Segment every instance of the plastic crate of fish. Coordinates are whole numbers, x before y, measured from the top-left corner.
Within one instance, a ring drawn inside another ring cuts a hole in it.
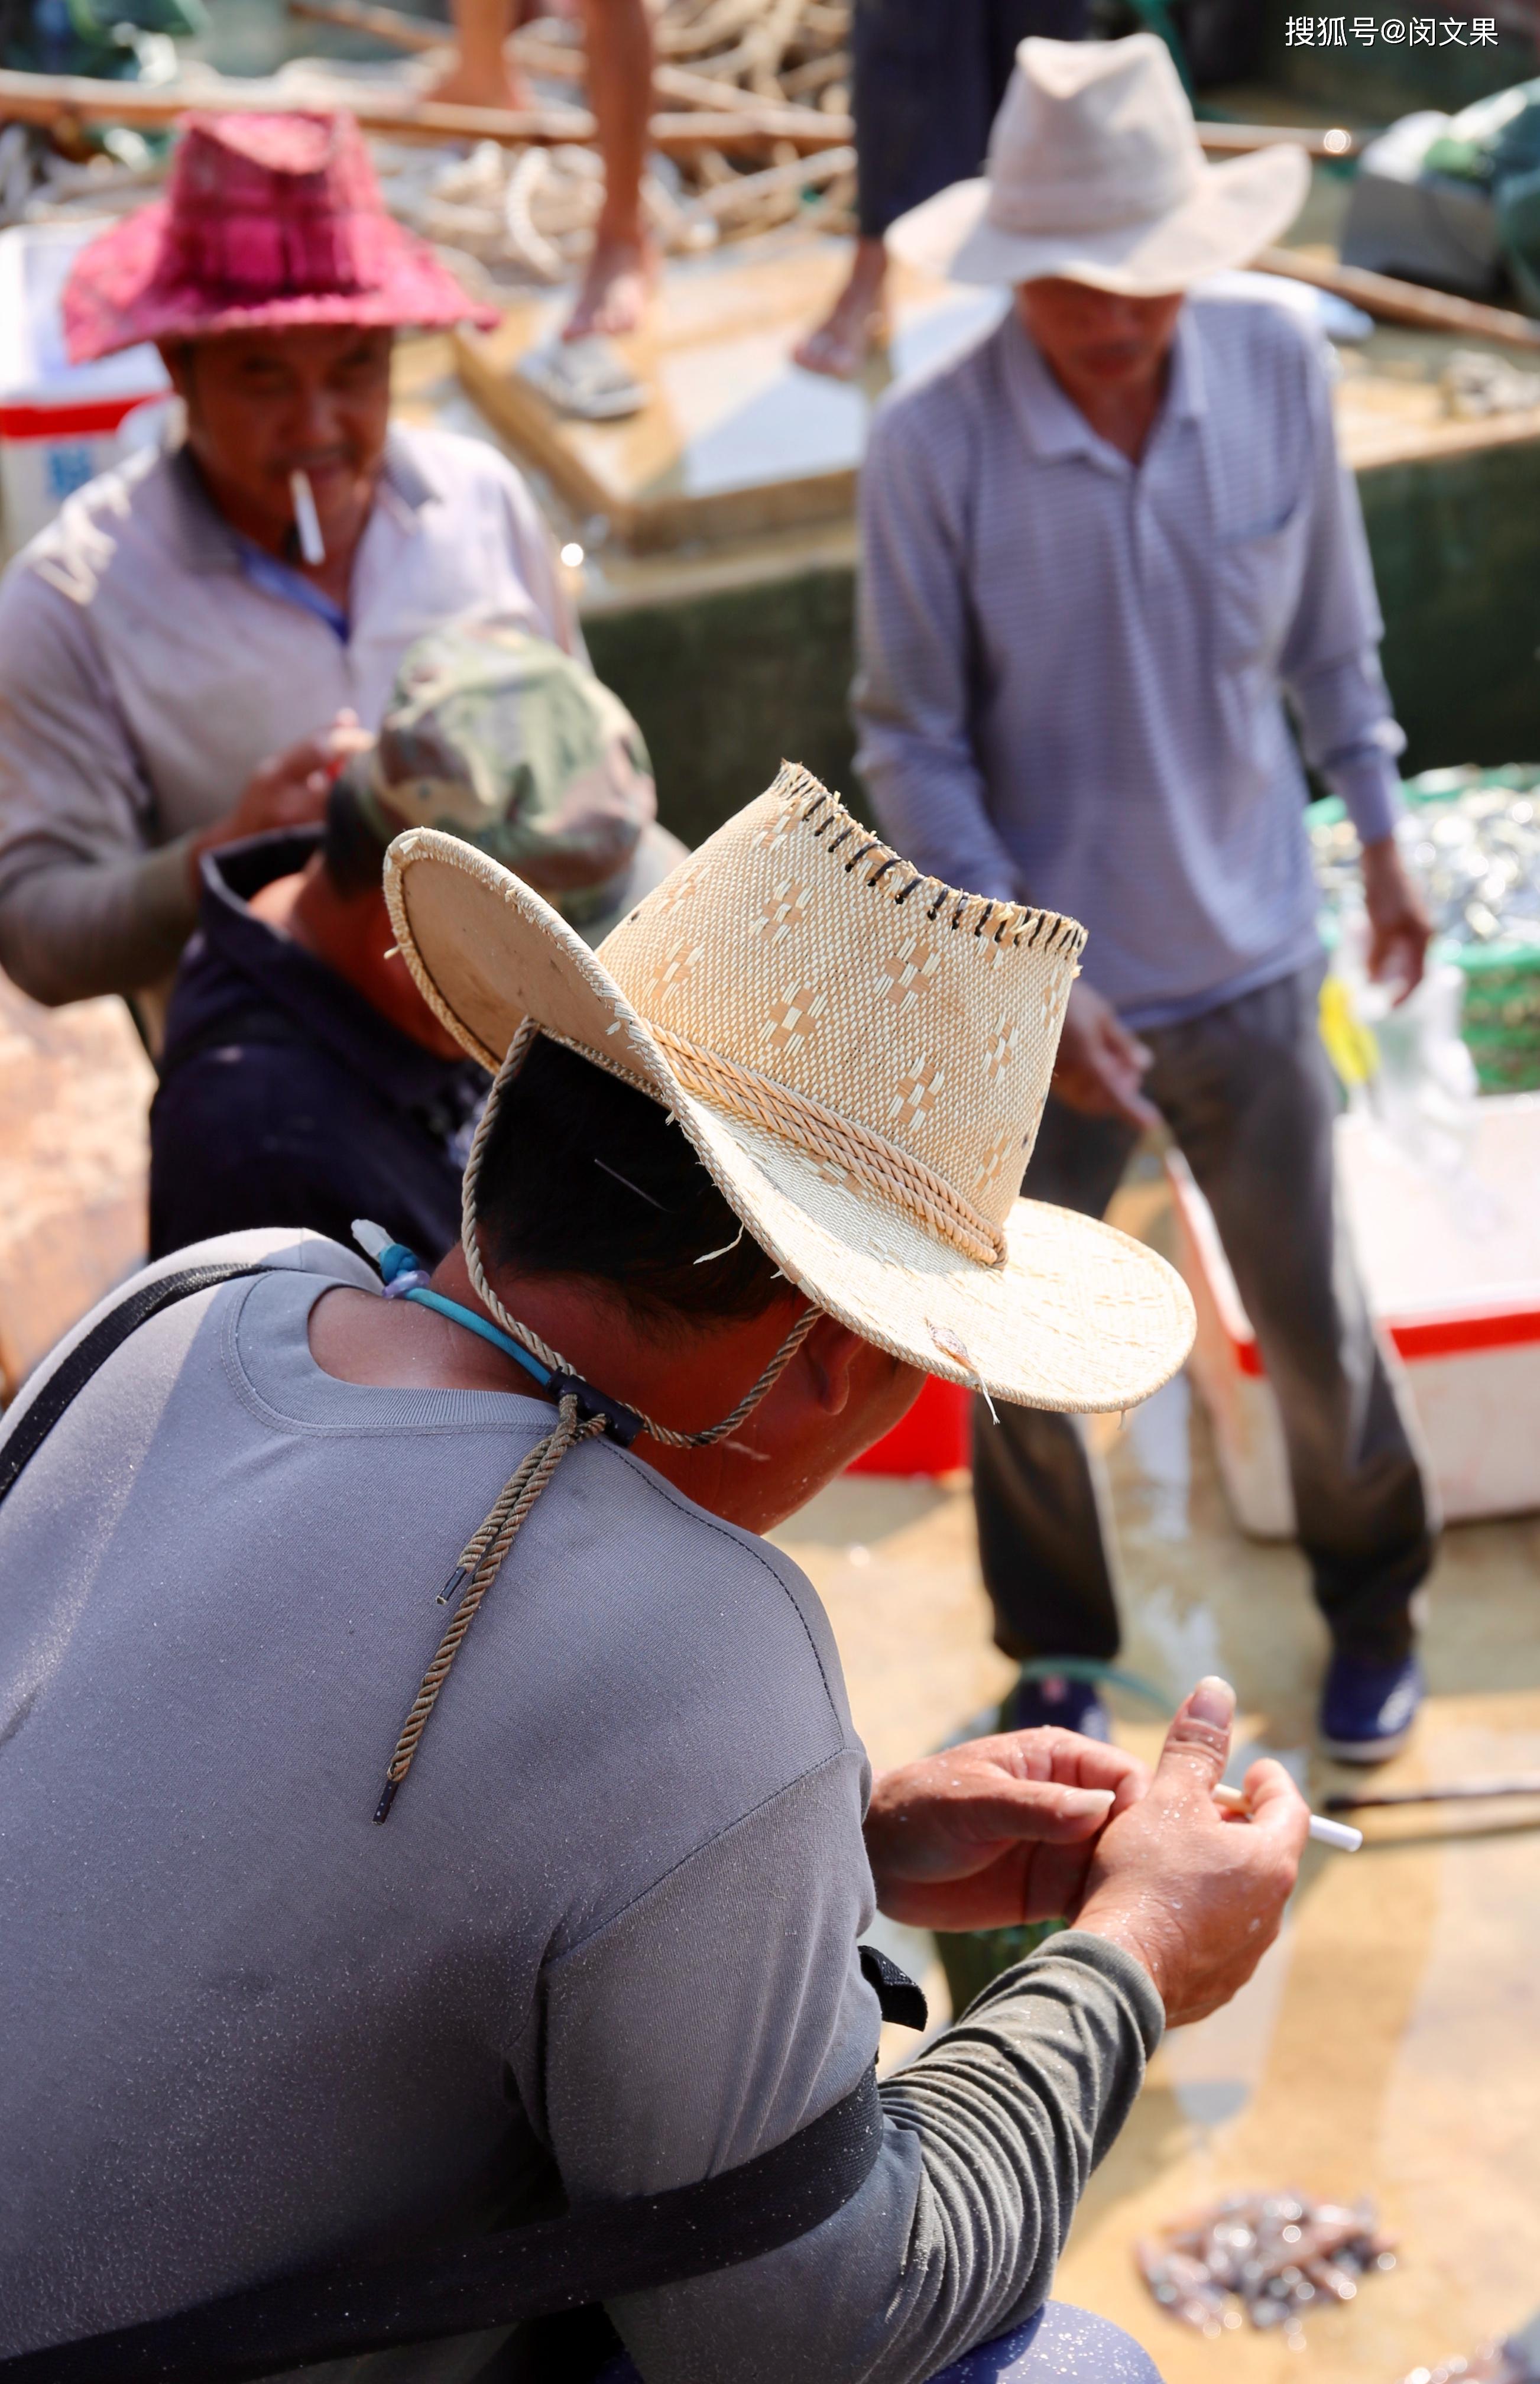
[[[1466,767],[1431,771],[1405,784],[1408,810],[1397,832],[1401,848],[1425,891],[1441,948],[1460,970],[1464,982],[1461,1030],[1484,1093],[1540,1091],[1540,765],[1514,764],[1498,768]],[[1340,903],[1358,899],[1358,840],[1340,801],[1330,798],[1312,806],[1308,818],[1328,939]]]

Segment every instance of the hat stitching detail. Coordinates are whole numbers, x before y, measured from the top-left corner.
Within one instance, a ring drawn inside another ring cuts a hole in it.
[[[820,841],[838,826],[840,832],[823,847],[830,854],[861,828],[840,801],[798,765],[786,764],[771,791],[792,802],[811,788],[813,797],[801,815],[802,823],[810,826],[815,839]],[[934,919],[948,900],[957,900],[959,925],[970,903],[981,903],[985,916],[991,914],[997,904],[916,873],[890,898],[899,904],[921,886],[935,885],[938,890],[936,906],[929,915]],[[873,852],[880,852],[885,858],[864,881],[868,888],[876,888],[889,869],[902,862],[902,857],[876,838],[871,838],[841,867],[849,874]],[[1042,916],[1018,905],[1009,905],[1002,917],[1001,929],[1013,919],[1019,931],[1012,940],[1019,941],[1028,920]],[[826,817],[817,816],[828,805]]]
[[[926,915],[934,922],[950,900],[955,905],[950,925],[961,928],[972,906],[978,907],[974,934],[979,935],[999,908],[1001,918],[990,940],[999,946],[1010,929],[1010,943],[1035,945],[1046,926],[1049,930],[1041,950],[1046,953],[1061,947],[1082,949],[1086,939],[1085,928],[1065,917],[969,893],[915,872],[890,898],[897,906],[921,887],[935,886],[936,900]],[[786,764],[772,791],[793,802],[811,789],[812,798],[800,816],[826,853],[833,854],[862,826],[846,810],[842,803],[799,765]],[[863,880],[868,889],[876,888],[888,870],[901,863],[902,857],[876,838],[870,838],[841,867],[849,874],[874,852],[884,855],[878,866]],[[839,832],[824,841],[836,827]]]

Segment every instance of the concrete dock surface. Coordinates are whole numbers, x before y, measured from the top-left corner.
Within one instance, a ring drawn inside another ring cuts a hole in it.
[[[1540,1800],[1362,1815],[1367,1845],[1354,1857],[1310,1847],[1283,1939],[1227,2010],[1165,2041],[1129,2125],[1095,2179],[1077,2217],[1055,2291],[1124,2326],[1148,2347],[1170,2384],[1269,2384],[1303,2374],[1318,2384],[1388,2384],[1516,2328],[1540,2302]],[[1228,1518],[1203,1417],[1182,1377],[1127,1418],[1098,1421],[1117,1513],[1126,1636],[1122,1660],[1175,1701],[1207,1670],[1228,1675],[1241,1700],[1236,1740],[1285,1758],[1313,1802],[1362,1780],[1314,1753],[1311,1718],[1326,1641],[1295,1550],[1245,1540]],[[777,1534],[824,1596],[841,1647],[856,1724],[878,1767],[935,1747],[1002,1693],[1012,1669],[991,1648],[965,1479],[936,1484],[851,1476],[834,1484]],[[1346,2203],[1370,2195],[1399,2250],[1395,2271],[1365,2278],[1353,2303],[1308,2314],[1302,2352],[1248,2328],[1207,2341],[1158,2310],[1133,2266],[1136,2239],[1235,2190],[1288,2188]],[[1432,1693],[1410,1747],[1371,1783],[1391,1785],[1540,1769],[1540,1518],[1451,1528],[1431,1583],[1424,1651]],[[1125,1188],[1113,1220],[1167,1247],[1166,1194],[1152,1179]],[[1161,1744],[1159,1717],[1112,1694],[1116,1736],[1149,1759]],[[934,2009],[946,1986],[937,1964],[925,1976]]]

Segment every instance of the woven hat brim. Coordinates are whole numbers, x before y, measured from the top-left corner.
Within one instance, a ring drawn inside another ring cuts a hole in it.
[[[986,219],[989,184],[982,178],[953,185],[899,219],[887,234],[889,246],[902,260],[946,279],[989,287],[1052,277],[1072,279],[1121,295],[1157,295],[1189,288],[1213,272],[1245,265],[1286,230],[1302,206],[1310,178],[1308,155],[1298,145],[1279,143],[1205,169],[1200,186],[1181,206],[1159,217],[1106,231],[1021,234],[1000,230]]]
[[[485,329],[500,321],[498,310],[472,297],[428,244],[390,218],[380,229],[385,278],[377,289],[295,293],[243,304],[223,304],[204,292],[156,284],[169,207],[162,199],[135,211],[80,250],[61,301],[67,348],[71,364],[91,362],[147,341],[321,326],[439,329],[465,322]]]
[[[399,946],[429,1007],[466,1050],[495,1070],[527,1014],[560,1039],[622,1071],[670,1107],[730,1206],[793,1284],[855,1333],[906,1361],[1011,1403],[1078,1412],[1116,1410],[1146,1397],[1180,1369],[1194,1336],[1192,1302],[1179,1277],[1155,1252],[1094,1219],[1018,1199],[1007,1223],[1008,1260],[992,1268],[971,1261],[895,1204],[789,1144],[684,1089],[653,1034],[602,962],[540,896],[483,853],[437,831],[415,829],[395,840],[387,858],[386,893]]]

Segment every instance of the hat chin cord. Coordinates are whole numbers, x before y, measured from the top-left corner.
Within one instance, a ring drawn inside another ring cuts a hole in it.
[[[429,1716],[472,1622],[529,1512],[570,1448],[610,1429],[627,1445],[639,1431],[668,1447],[706,1448],[727,1438],[761,1403],[795,1356],[823,1311],[809,1302],[764,1369],[729,1414],[714,1426],[689,1433],[677,1431],[594,1390],[558,1351],[509,1312],[487,1280],[478,1245],[475,1195],[479,1171],[502,1092],[518,1071],[540,1030],[537,1021],[526,1017],[511,1044],[491,1088],[472,1144],[463,1184],[462,1248],[477,1296],[501,1326],[553,1380],[558,1395],[558,1422],[528,1452],[464,1548],[437,1601],[442,1606],[461,1592],[455,1611],[423,1677],[393,1749],[373,1819],[382,1824],[411,1766]]]

